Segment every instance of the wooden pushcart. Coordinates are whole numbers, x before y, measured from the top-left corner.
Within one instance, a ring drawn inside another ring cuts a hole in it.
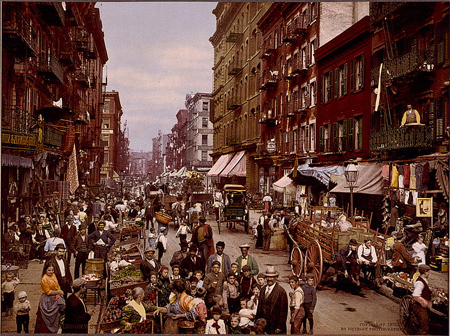
[[[287,237],[295,243],[291,255],[291,266],[293,274],[300,277],[305,274],[310,273],[314,275],[314,282],[316,286],[321,283],[324,268],[324,264],[333,265],[335,261],[335,252],[338,251],[347,244],[351,238],[355,238],[359,243],[363,243],[365,237],[371,237],[380,263],[384,262],[384,246],[385,236],[379,236],[378,232],[371,229],[368,221],[364,220],[352,220],[354,227],[347,232],[339,232],[336,220],[338,208],[336,207],[312,206],[309,211],[310,215],[309,218],[302,219],[298,218],[293,219],[294,223],[290,227]],[[323,225],[325,221],[328,225]]]

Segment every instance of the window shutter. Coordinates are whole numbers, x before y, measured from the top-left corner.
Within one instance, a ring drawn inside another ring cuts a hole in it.
[[[319,152],[324,152],[324,127],[322,126],[320,126],[319,131]]]
[[[338,97],[339,89],[339,68],[336,68],[334,71],[334,98],[336,98]]]
[[[309,66],[310,64],[310,47],[309,42],[306,46],[305,51],[306,55],[305,56],[305,62],[306,66]]]
[[[354,65],[355,63],[353,59],[350,64],[350,92],[354,92],[355,83],[354,72]]]
[[[358,149],[362,149],[363,145],[363,136],[362,138],[363,132],[363,117],[362,115],[359,119],[359,124],[358,122],[359,128],[358,139],[357,138],[358,144]]]
[[[343,69],[344,73],[343,75],[344,79],[344,84],[343,95],[346,95],[347,93],[347,89],[348,83],[347,79],[348,73],[348,65],[346,62],[344,65],[344,71]]]
[[[361,55],[361,82],[359,90],[360,89],[364,89],[365,75],[365,56],[363,55]]]
[[[438,97],[440,98],[436,98],[435,102],[436,128],[436,139],[438,140],[442,140],[444,136],[444,104],[443,97]]]
[[[324,86],[324,76],[322,75],[320,79],[320,103],[324,104],[324,91],[325,93]]]
[[[349,119],[348,120],[348,151],[353,151],[354,149],[354,120],[355,119],[351,118]]]
[[[307,107],[310,107],[311,105],[311,99],[312,91],[310,87],[311,86],[306,86],[306,103]]]
[[[343,126],[342,143],[342,151],[345,152],[347,151],[347,120],[343,120]]]
[[[333,142],[332,146],[334,147],[331,149],[335,151],[333,152],[337,152],[339,151],[338,140],[339,135],[338,132],[339,127],[338,126],[338,122],[335,122],[333,125]]]

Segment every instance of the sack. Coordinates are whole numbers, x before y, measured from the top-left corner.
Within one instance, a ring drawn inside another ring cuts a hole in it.
[[[94,252],[92,251],[90,251],[88,255],[88,259],[93,259],[94,257]]]

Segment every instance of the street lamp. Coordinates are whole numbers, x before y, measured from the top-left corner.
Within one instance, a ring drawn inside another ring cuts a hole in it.
[[[357,168],[355,164],[351,163],[349,164],[348,164],[345,170],[345,176],[348,186],[350,189],[350,201],[351,213],[351,217],[352,219],[354,214],[353,205],[353,190],[356,185],[358,178],[359,173]]]

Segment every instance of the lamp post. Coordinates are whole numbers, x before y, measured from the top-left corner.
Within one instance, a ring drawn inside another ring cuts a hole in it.
[[[350,204],[351,210],[350,210],[351,217],[352,219],[354,214],[353,203],[353,191],[357,181],[359,173],[357,168],[355,164],[352,163],[348,164],[348,165],[345,170],[345,175],[346,181],[350,190]]]

